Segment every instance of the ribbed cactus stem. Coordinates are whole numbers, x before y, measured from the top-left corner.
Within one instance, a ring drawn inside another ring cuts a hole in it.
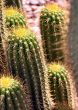
[[[45,6],[42,10],[40,16],[40,23],[41,35],[43,42],[44,51],[47,61],[64,61],[64,42],[65,44],[64,40],[65,40],[64,36],[65,32],[64,34],[64,27],[65,29],[64,24],[64,13],[61,7],[60,7],[55,3],[51,4],[49,4],[45,5]]]
[[[64,66],[58,63],[52,63],[54,64],[50,64],[48,65],[49,79],[50,86],[52,97],[53,97],[56,104],[60,104],[58,103],[63,104],[67,104],[70,108],[71,106],[72,101],[71,96],[71,90],[69,80],[67,76],[68,72],[67,74],[67,71]]]
[[[5,25],[4,14],[5,16],[4,11],[4,1],[2,0],[0,0],[0,72],[6,73],[7,69],[7,63],[5,55],[3,45],[3,41],[2,43],[3,38],[7,37],[6,36],[5,31]]]
[[[33,103],[34,107],[35,110],[50,110],[51,108],[51,104],[50,106],[51,101],[50,97],[46,97],[48,96],[47,93],[49,94],[48,89],[50,88],[46,89],[46,83],[47,83],[49,82],[45,82],[45,77],[47,73],[45,72],[43,64],[40,53],[40,48],[36,39],[32,32],[29,29],[25,28],[18,28],[14,30],[13,31],[9,37],[8,38],[8,59],[11,72],[12,70],[13,75],[18,75],[23,78],[23,79],[28,86],[30,91],[30,93],[32,96]],[[47,79],[48,81],[48,78]]]
[[[19,81],[15,79],[14,79],[10,76],[1,76],[0,79],[0,102],[1,100],[0,105],[0,109],[3,110],[32,110],[30,104],[29,105],[29,101],[30,100],[26,99],[28,94],[26,94],[26,93],[23,88],[23,87]]]
[[[21,8],[21,2],[23,1],[19,0],[6,0],[5,6],[6,5],[7,6],[11,6]]]
[[[6,22],[6,26],[10,28],[11,27],[21,26],[25,26],[26,25],[25,18],[21,12],[18,12],[20,11],[16,8],[11,7],[7,8],[5,10],[5,17],[6,21],[4,22]]]

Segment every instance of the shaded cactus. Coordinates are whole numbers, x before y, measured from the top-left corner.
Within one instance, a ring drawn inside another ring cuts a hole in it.
[[[6,0],[5,3],[6,6],[11,6],[20,8],[21,4],[21,0]]]
[[[61,65],[58,63],[55,63],[48,65],[49,78],[50,88],[52,96],[53,97],[56,104],[56,106],[60,104],[64,105],[63,104],[65,105],[66,104],[69,106],[71,106],[72,102],[71,96],[71,92],[69,80],[67,76],[67,74],[68,74],[66,69],[65,69],[63,65]]]
[[[25,19],[23,15],[24,14],[22,14],[16,9],[12,7],[8,7],[10,8],[6,8],[5,11],[5,18],[6,26],[9,27],[21,26],[25,26],[26,22],[25,24]]]
[[[30,107],[29,99],[27,99],[27,95],[29,94],[26,94],[23,88],[23,87],[18,80],[14,79],[10,76],[1,76],[0,79],[0,109],[3,110],[32,110],[31,105]]]
[[[64,61],[64,49],[63,51],[64,47],[63,49],[64,45],[63,47],[64,39],[64,13],[61,7],[60,8],[57,4],[53,3],[54,4],[48,4],[45,6],[46,7],[42,9],[40,16],[40,25],[41,33],[42,37],[41,35],[43,42],[44,52],[47,60],[50,61]]]
[[[35,37],[32,32],[28,29],[24,28],[18,28],[15,30],[13,30],[11,34],[8,38],[8,63],[9,61],[10,71],[11,69],[13,76],[18,75],[23,78],[24,82],[28,85],[30,92],[30,93],[32,96],[33,103],[34,107],[35,110],[49,110],[51,109],[51,105],[50,104],[52,103],[50,97],[48,85],[47,82],[48,84],[48,79],[47,74],[44,67],[41,57],[40,49],[38,45],[38,42],[37,42]]]

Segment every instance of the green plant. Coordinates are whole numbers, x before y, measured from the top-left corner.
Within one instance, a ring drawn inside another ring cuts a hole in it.
[[[0,109],[3,110],[32,110],[30,104],[29,103],[29,99],[27,99],[28,94],[26,94],[23,88],[23,87],[19,81],[15,79],[10,76],[1,76],[0,79]]]
[[[5,54],[3,44],[3,38],[7,37],[6,36],[6,34],[4,33],[6,33],[5,29],[5,25],[4,16],[5,16],[4,11],[4,1],[2,0],[0,0],[0,73],[6,73],[7,69],[7,63]]]
[[[44,67],[44,63],[42,61],[41,55],[40,48],[36,39],[32,32],[29,29],[25,28],[16,28],[18,29],[14,29],[11,34],[8,38],[8,59],[10,70],[11,70],[13,75],[16,76],[14,75],[19,75],[24,81],[28,86],[30,91],[30,93],[32,96],[33,103],[34,107],[35,110],[49,110],[51,109],[51,105],[49,105],[53,102],[49,100],[51,99],[50,97],[48,85],[47,82],[48,84],[48,79],[47,74]]]
[[[45,8],[42,9],[40,16],[40,23],[41,35],[43,42],[43,46],[45,55],[47,60],[50,61],[64,61],[64,47],[63,49],[64,45],[63,47],[64,39],[65,39],[64,36],[64,27],[65,29],[64,24],[64,13],[61,7],[60,7],[55,3],[51,4],[47,4],[45,7]]]
[[[59,104],[62,104],[62,107],[64,104],[68,104],[66,105],[70,107],[72,106],[71,91],[69,80],[67,76],[68,72],[67,74],[67,71],[64,66],[58,63],[52,63],[54,64],[50,64],[48,65],[49,79],[50,88],[52,96],[55,102],[57,107],[58,107]]]
[[[20,8],[21,2],[20,0],[6,0],[5,5],[7,6],[11,6]]]
[[[10,27],[21,26],[25,26],[26,25],[24,16],[22,16],[24,15],[20,13],[16,8],[10,7],[8,8],[6,8],[5,11],[5,18],[6,26],[10,28]]]

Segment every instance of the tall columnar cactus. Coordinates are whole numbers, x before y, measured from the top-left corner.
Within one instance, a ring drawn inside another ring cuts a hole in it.
[[[46,7],[42,9],[40,16],[40,22],[41,36],[43,41],[43,45],[46,58],[48,61],[63,61],[64,59],[64,53],[63,48],[64,50],[63,46],[64,47],[63,45],[64,41],[64,13],[61,7],[60,8],[57,4],[53,3],[54,4],[48,4],[45,6]]]
[[[12,7],[8,7],[10,8],[6,8],[5,11],[5,18],[6,26],[9,27],[21,26],[25,26],[26,25],[24,16],[22,15],[24,14],[22,14],[16,9]]]
[[[55,102],[57,105],[61,104],[65,104],[63,105],[68,104],[66,105],[71,106],[71,101],[72,103],[71,96],[71,90],[69,80],[67,76],[67,74],[68,74],[66,69],[65,69],[63,65],[61,65],[58,63],[52,63],[54,64],[49,64],[48,66],[49,78],[50,88],[52,96],[53,97]]]
[[[13,77],[7,76],[3,76],[1,77],[0,78],[0,110],[33,110],[30,105],[29,100],[28,98],[27,100],[27,95],[29,94],[26,94],[23,88],[23,87],[18,80],[11,78]]]
[[[3,46],[3,42],[2,41],[4,40],[2,39],[6,37],[5,31],[5,27],[4,14],[5,16],[4,11],[4,0],[0,0],[0,73],[3,73],[1,72],[5,73],[7,70],[7,64],[5,55]]]
[[[52,103],[49,92],[48,84],[46,83],[48,83],[48,79],[46,71],[45,71],[41,57],[40,49],[38,45],[38,42],[37,42],[35,37],[32,32],[28,29],[24,28],[18,28],[15,30],[13,30],[11,34],[8,38],[8,58],[10,69],[15,77],[15,75],[18,75],[23,78],[23,79],[28,86],[30,90],[30,94],[32,95],[33,104],[34,106],[34,110],[48,110],[52,109],[50,104]]]

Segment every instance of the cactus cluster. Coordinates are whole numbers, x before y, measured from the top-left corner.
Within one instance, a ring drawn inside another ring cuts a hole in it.
[[[10,27],[21,26],[25,26],[26,25],[25,18],[23,15],[24,14],[21,14],[18,10],[18,9],[11,7],[7,8],[5,8],[5,18],[6,26],[10,28]]]
[[[10,76],[1,76],[0,79],[0,109],[3,110],[32,110],[31,107],[30,105],[29,107],[30,103],[29,105],[29,100],[26,99],[26,98],[28,94],[25,93],[23,89],[23,87],[18,80],[14,79]]]
[[[49,96],[49,92],[47,88],[46,83],[49,83],[48,82],[48,78],[46,77],[47,73],[45,72],[43,64],[40,53],[40,49],[38,45],[38,43],[35,36],[33,34],[29,29],[19,27],[19,28],[13,30],[9,36],[8,39],[8,50],[7,52],[8,56],[8,60],[10,68],[10,69],[15,77],[15,75],[19,75],[27,84],[30,90],[30,95],[31,93],[34,107],[35,110],[49,110],[50,107],[51,109],[50,104],[51,102],[49,101],[50,99],[51,98],[47,96]],[[46,81],[47,78],[47,82]]]
[[[43,41],[43,45],[44,51],[47,61],[64,61],[64,49],[63,51],[64,47],[63,45],[64,41],[64,13],[61,7],[60,8],[57,4],[53,3],[54,4],[48,4],[45,6],[46,7],[42,9],[40,16],[40,22],[41,36]]]
[[[70,85],[67,75],[68,74],[67,71],[64,66],[58,63],[52,63],[54,64],[50,64],[48,65],[49,79],[50,87],[52,96],[54,100],[57,105],[61,104],[65,104],[63,105],[68,104],[66,105],[71,106],[71,94]]]

